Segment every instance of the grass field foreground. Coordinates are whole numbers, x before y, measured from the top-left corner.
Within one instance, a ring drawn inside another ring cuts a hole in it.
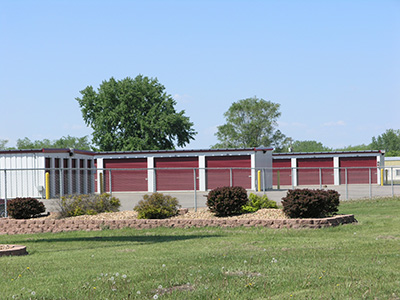
[[[29,235],[0,236],[0,244],[25,244],[30,255],[19,257],[0,257],[0,299],[222,299],[400,299],[400,197],[341,202],[339,214],[354,214],[359,223],[323,229],[305,229],[233,228],[161,228],[142,230],[128,229],[85,232],[50,233]]]

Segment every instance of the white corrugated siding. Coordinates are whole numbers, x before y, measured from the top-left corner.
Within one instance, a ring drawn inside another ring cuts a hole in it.
[[[0,198],[4,200],[6,191],[8,199],[19,197],[35,197],[40,198],[44,195],[37,188],[45,186],[45,170],[39,170],[45,167],[45,160],[43,155],[35,153],[22,153],[20,154],[15,153],[11,154],[5,154],[0,157]]]

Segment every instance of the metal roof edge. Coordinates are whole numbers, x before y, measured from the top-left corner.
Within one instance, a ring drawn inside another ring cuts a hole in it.
[[[43,148],[41,149],[18,149],[4,150],[0,150],[0,154],[10,154],[31,153],[68,153],[72,152],[78,154],[93,155],[91,156],[95,155],[95,152],[86,150],[73,149],[69,148]]]
[[[295,156],[320,155],[325,155],[344,154],[367,154],[369,153],[374,154],[372,153],[379,154],[383,154],[384,156],[384,151],[380,150],[362,150],[358,151],[336,151],[316,152],[296,152],[276,153],[271,154],[276,157],[281,156]]]
[[[203,153],[218,152],[231,152],[254,151],[272,151],[273,149],[274,148],[267,147],[265,148],[229,148],[207,149],[190,149],[168,150],[150,150],[128,151],[105,151],[95,152],[95,156],[108,155],[135,154],[147,154],[166,153],[170,154],[177,153],[200,153],[205,152]]]

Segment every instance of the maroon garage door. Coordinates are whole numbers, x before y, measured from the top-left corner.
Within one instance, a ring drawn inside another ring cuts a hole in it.
[[[232,185],[233,186],[242,186],[243,188],[250,189],[251,187],[251,162],[250,155],[243,156],[211,157],[206,157],[207,179],[207,189],[213,189],[217,187],[228,186]],[[239,169],[244,168],[246,169]]]
[[[306,158],[302,159],[297,159],[297,171],[298,185],[320,185],[320,173],[321,175],[321,184],[328,185],[334,184],[333,158]]]
[[[177,190],[194,190],[194,169],[198,167],[198,157],[170,157],[168,158],[155,158],[156,178],[156,188],[158,191]],[[199,188],[198,175],[198,168],[196,171],[196,185],[197,189]],[[171,169],[162,169],[164,168],[173,168]]]
[[[147,180],[147,158],[133,158],[131,159],[104,159],[104,168],[119,169],[130,169],[128,170],[111,170],[111,177],[112,191],[115,192],[138,191],[148,191]],[[105,191],[110,191],[109,184],[109,170],[104,170]]]
[[[347,169],[347,184],[369,184],[369,172],[371,172],[371,183],[377,183],[377,166],[376,157],[344,157],[339,159],[340,165],[340,183],[345,185],[346,181],[346,167]]]
[[[273,185],[278,185],[278,170],[279,172],[279,177],[280,185],[292,185],[291,168],[291,160],[289,159],[274,159],[273,162]]]

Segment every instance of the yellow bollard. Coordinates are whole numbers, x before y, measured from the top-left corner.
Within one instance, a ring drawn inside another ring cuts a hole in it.
[[[50,173],[48,172],[46,172],[45,177],[45,187],[46,195],[46,199],[50,199]]]
[[[277,189],[280,190],[280,170],[278,170],[277,173]]]
[[[261,191],[261,172],[259,169],[258,174],[258,191]]]
[[[384,171],[385,170],[381,169],[381,186],[385,185],[384,184],[384,180],[383,182],[384,176]]]
[[[103,194],[104,192],[104,186],[103,177],[103,173],[101,173],[103,172],[99,173],[100,187],[100,194]]]

